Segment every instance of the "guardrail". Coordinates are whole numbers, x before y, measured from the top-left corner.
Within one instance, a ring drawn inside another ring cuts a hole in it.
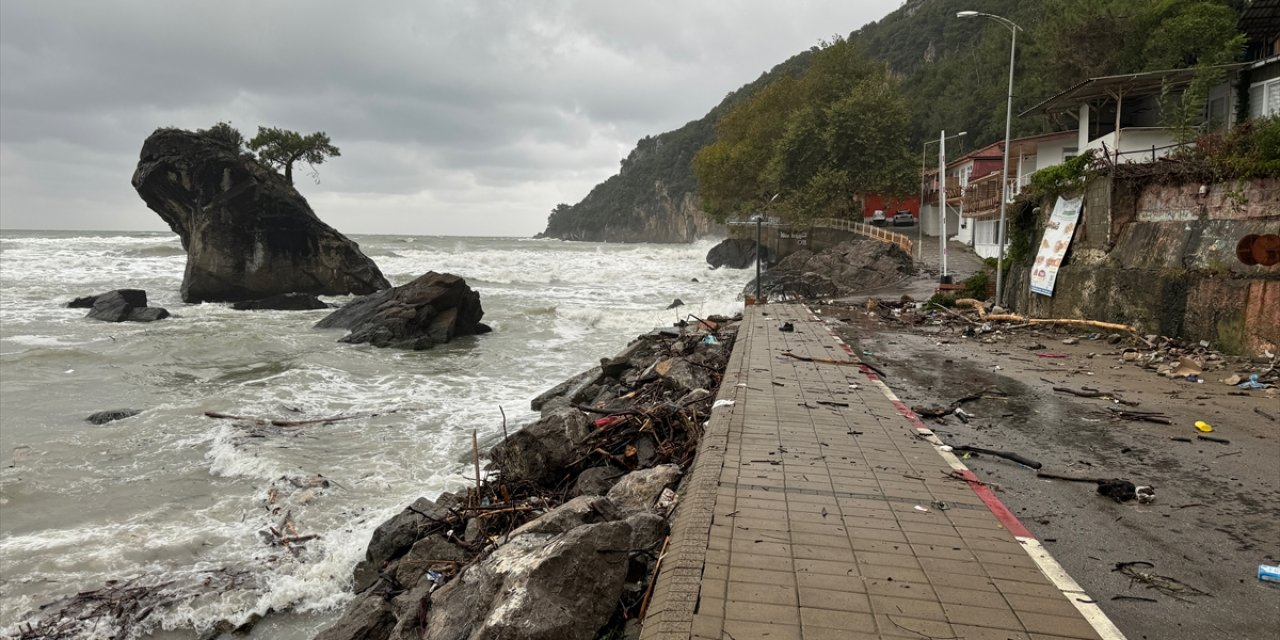
[[[811,226],[827,228],[857,233],[880,241],[898,245],[907,255],[912,255],[913,247],[913,240],[904,234],[893,232],[877,226],[841,219],[824,218],[814,220]]]

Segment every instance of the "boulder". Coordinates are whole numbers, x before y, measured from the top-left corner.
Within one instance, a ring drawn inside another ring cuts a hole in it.
[[[541,411],[545,415],[549,412],[583,400],[586,391],[598,385],[601,380],[605,376],[603,367],[594,367],[560,383],[531,400],[530,406],[533,411]],[[627,367],[620,365],[611,365],[614,371],[623,371]]]
[[[381,524],[373,533],[366,549],[365,558],[355,566],[353,591],[359,593],[366,590],[376,582],[389,561],[397,557],[407,550],[418,540],[421,527],[429,522],[423,514],[431,514],[437,507],[435,503],[425,497],[421,497],[396,515]]]
[[[518,528],[509,535],[513,537],[531,533],[548,534],[558,534],[565,533],[583,525],[616,520],[620,518],[620,512],[607,498],[597,495],[584,495],[572,499]]]
[[[736,269],[742,269],[754,266],[757,253],[757,242],[753,239],[725,239],[710,249],[706,257],[708,264],[714,268],[724,267]],[[770,255],[767,247],[762,247],[760,251],[761,260],[766,264],[770,262]]]
[[[680,467],[674,464],[666,464],[647,469],[642,469],[629,473],[610,489],[606,497],[624,513],[631,514],[649,511],[665,489],[673,487],[682,475]]]
[[[685,303],[679,298],[675,298],[672,303],[671,303],[665,308],[668,310],[678,308],[676,307],[684,306]]]
[[[429,272],[408,283],[360,298],[340,308],[316,324],[315,328],[346,328],[351,332],[339,341],[353,344],[368,343],[378,347],[390,347],[422,350],[447,342],[457,337],[487,333],[491,329],[479,321],[484,316],[478,293],[472,290],[460,276]]]
[[[500,471],[507,482],[555,483],[562,479],[568,467],[581,456],[576,447],[590,434],[591,422],[583,413],[571,407],[564,407],[553,411],[531,425],[525,427],[494,447],[490,453],[491,460]]]
[[[330,308],[314,295],[306,293],[290,292],[256,300],[239,301],[232,304],[232,308],[236,310],[314,310]]]
[[[127,409],[118,409],[116,410],[111,410],[96,412],[85,418],[85,421],[95,425],[100,425],[134,416],[140,414],[141,410]]]
[[[136,307],[146,307],[148,303],[145,290],[135,289],[118,289],[113,291],[118,294],[129,304]],[[98,294],[94,295],[84,296],[75,298],[66,305],[67,308],[92,308],[99,297],[106,294]]]
[[[125,289],[107,292],[93,297],[91,309],[85,318],[109,322],[122,322],[126,321],[149,322],[166,318],[170,316],[167,310],[157,307],[148,307],[145,291],[133,289]],[[73,303],[84,299],[76,299]]]
[[[527,534],[515,537],[484,560],[465,569],[460,576],[432,595],[425,638],[429,640],[591,640],[608,620],[621,595],[627,568],[627,555],[632,533],[625,520],[578,526],[567,533],[551,537],[540,534]]]
[[[469,558],[468,551],[451,542],[439,533],[420,538],[401,558],[397,564],[394,576],[400,587],[408,589],[414,587],[428,570],[441,564],[456,563],[465,563]]]
[[[588,468],[580,473],[575,481],[573,488],[573,493],[579,495],[603,495],[626,473],[610,467],[601,466]]]
[[[144,141],[132,183],[142,200],[178,234],[188,258],[180,293],[185,302],[255,300],[291,291],[325,295],[367,294],[391,286],[374,263],[359,251],[358,245],[321,221],[298,191],[279,173],[214,136],[165,127],[154,132]]]
[[[315,640],[386,640],[390,635],[397,622],[394,609],[381,595],[367,595],[359,598],[348,606],[343,616],[316,636]]]

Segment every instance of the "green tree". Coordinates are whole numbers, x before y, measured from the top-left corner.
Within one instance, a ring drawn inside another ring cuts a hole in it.
[[[238,154],[245,150],[246,140],[242,133],[228,122],[221,121],[206,129],[197,130],[197,133],[211,137],[216,142],[231,149]]]
[[[250,149],[256,151],[260,160],[282,171],[286,180],[293,185],[292,173],[294,162],[306,162],[314,172],[315,166],[323,163],[330,157],[340,157],[340,150],[332,144],[327,134],[323,132],[316,132],[304,136],[297,132],[274,127],[259,127],[258,132],[248,143]]]
[[[869,62],[851,42],[839,39],[818,49],[809,68],[801,76],[784,76],[762,89],[724,115],[716,125],[717,140],[699,152],[693,162],[703,208],[717,221],[755,213],[774,194],[781,195],[772,208],[793,221],[852,214],[858,193],[905,195],[915,187],[911,157],[907,150],[908,110],[897,82],[883,64]]]

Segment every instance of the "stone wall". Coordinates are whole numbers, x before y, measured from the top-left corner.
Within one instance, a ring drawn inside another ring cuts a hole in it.
[[[1228,184],[1200,185],[1134,185],[1100,178],[1087,188],[1082,224],[1056,280],[1054,297],[1030,293],[1028,264],[1013,265],[1008,280],[1009,301],[1018,311],[1034,317],[1083,318],[1132,324],[1141,332],[1208,341],[1226,352],[1255,354],[1280,346],[1280,267],[1246,266],[1234,257],[1238,239],[1249,234],[1274,233],[1280,228],[1280,180],[1264,179]],[[1037,241],[1053,204],[1043,202],[1039,213]]]

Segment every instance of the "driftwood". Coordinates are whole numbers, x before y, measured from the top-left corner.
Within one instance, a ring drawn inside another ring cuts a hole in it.
[[[1111,400],[1127,406],[1138,406],[1140,402],[1125,400],[1118,393],[1112,392],[1106,392],[1091,388],[1083,387],[1079,390],[1063,387],[1054,386],[1053,390],[1057,392],[1070,394],[1079,397]]]
[[[1137,330],[1129,325],[1082,319],[1045,319],[1031,318],[1011,313],[987,315],[984,302],[969,298],[955,300],[956,306],[967,306],[975,309],[982,320],[989,321],[1021,322],[1025,325],[1059,324],[1075,326],[1085,326],[1117,331],[1122,331],[1137,335]]]
[[[1004,458],[1034,469],[1039,469],[1043,466],[1040,462],[1030,459],[1013,452],[994,450],[978,447],[962,445],[960,446],[953,446],[953,451],[975,453]]]
[[[293,427],[320,424],[326,424],[355,419],[375,417],[383,414],[373,413],[360,415],[338,416],[323,418],[299,420],[270,419],[248,416],[243,416],[212,411],[207,411],[203,414],[209,418],[241,421],[259,425],[264,425],[268,424],[279,427]],[[391,410],[383,413],[393,413],[397,410]]]

